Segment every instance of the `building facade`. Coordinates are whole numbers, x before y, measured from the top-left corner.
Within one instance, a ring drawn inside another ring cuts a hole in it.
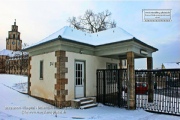
[[[112,69],[123,68],[128,66],[129,72],[128,76],[130,84],[135,84],[134,75],[134,58],[147,58],[148,68],[152,70],[152,53],[157,51],[157,49],[142,42],[120,28],[115,28],[93,34],[84,32],[69,27],[65,27],[54,33],[48,37],[33,45],[28,47],[24,51],[29,53],[29,70],[28,87],[28,91],[29,95],[33,96],[51,104],[61,107],[70,106],[73,99],[85,97],[91,97],[96,96],[97,91],[96,72],[99,69]],[[130,94],[130,106],[134,107],[135,103],[135,98],[133,98],[135,91]],[[121,60],[127,60],[127,63]]]
[[[7,56],[1,55],[0,56],[0,73],[5,73],[6,72],[5,67]]]

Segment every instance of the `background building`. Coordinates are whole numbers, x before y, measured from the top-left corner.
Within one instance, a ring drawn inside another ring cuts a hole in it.
[[[12,24],[12,28],[11,31],[8,32],[8,38],[6,38],[6,49],[9,50],[17,51],[22,49],[22,40],[20,38],[20,32],[18,30],[18,26],[16,24],[16,19],[13,26]]]
[[[162,69],[179,69],[180,67],[180,62],[166,62],[168,63],[163,63],[162,65]]]
[[[11,31],[8,31],[8,38],[6,38],[6,49],[0,51],[0,73],[17,74],[22,74],[27,75],[28,63],[28,54],[27,52],[23,52],[21,51],[22,47],[22,40],[20,38],[20,32],[18,30],[18,26],[16,24],[16,19],[13,26],[12,24],[12,26]]]

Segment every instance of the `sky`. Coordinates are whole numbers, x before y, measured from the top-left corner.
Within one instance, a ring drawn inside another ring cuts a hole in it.
[[[69,23],[67,22],[68,18],[73,16],[77,17],[84,14],[86,10],[90,9],[91,10],[96,13],[108,10],[112,13],[111,19],[116,21],[118,27],[120,27],[124,29],[140,40],[158,49],[158,51],[153,54],[153,68],[161,68],[162,63],[169,62],[180,62],[180,4],[180,0],[166,1],[159,0],[159,1],[154,0],[144,1],[141,0],[137,1],[130,0],[126,1],[120,0],[61,0],[0,0],[0,50],[4,50],[6,46],[6,39],[8,35],[8,31],[10,31],[15,19],[16,19],[16,23],[21,34],[21,38],[23,42],[30,45],[39,41],[43,39],[65,26],[69,26]],[[142,22],[142,9],[171,9],[171,22]],[[146,68],[146,59],[141,59],[135,60],[135,68],[139,69]]]

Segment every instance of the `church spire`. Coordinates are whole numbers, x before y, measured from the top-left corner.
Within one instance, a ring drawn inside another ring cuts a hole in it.
[[[16,24],[16,18],[14,24],[15,26]]]
[[[21,50],[22,46],[22,40],[20,38],[20,32],[18,30],[18,26],[16,24],[16,20],[15,18],[14,25],[12,25],[12,27],[11,31],[8,31],[8,38],[6,40],[6,49],[16,51]]]

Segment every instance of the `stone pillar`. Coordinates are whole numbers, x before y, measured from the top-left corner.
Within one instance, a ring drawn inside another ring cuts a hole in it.
[[[148,70],[152,70],[153,68],[153,58],[151,57],[147,57],[147,68]]]
[[[68,57],[66,57],[66,51],[58,50],[59,51],[55,51],[55,55],[57,59],[56,64],[55,62],[55,67],[57,70],[55,74],[56,82],[55,86],[54,87],[56,93],[54,97],[55,101],[55,106],[60,107],[60,108],[63,107],[69,107],[71,104],[71,102],[66,100],[66,95],[68,95],[68,90],[65,89],[65,84],[68,84],[68,80],[65,76],[66,73],[68,73],[68,68],[66,68],[65,63],[68,62]]]
[[[127,90],[127,94],[128,100],[127,98],[128,109],[132,109],[132,110],[136,109],[135,106],[136,102],[135,99],[135,77],[134,62],[134,53],[132,52],[128,52],[127,55],[127,63],[128,67],[127,65],[128,75]]]
[[[30,91],[31,84],[31,80],[30,82],[31,76],[31,71],[30,73],[31,67],[31,59],[33,58],[29,57],[28,62],[28,72],[27,70],[28,74],[27,72],[28,76],[28,94],[31,95],[31,89]],[[10,67],[10,66],[9,65],[9,67]]]
[[[148,85],[148,102],[153,102],[153,95],[154,83],[152,79],[151,71],[150,73],[149,71],[147,75]],[[152,70],[153,68],[153,58],[151,57],[147,57],[147,70]]]

